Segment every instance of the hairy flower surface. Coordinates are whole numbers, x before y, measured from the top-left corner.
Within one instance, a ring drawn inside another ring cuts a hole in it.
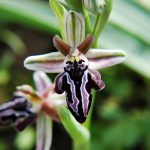
[[[25,67],[31,70],[39,70],[51,73],[57,73],[62,72],[56,77],[55,81],[56,85],[55,86],[55,92],[59,94],[66,92],[66,99],[68,107],[71,112],[78,122],[82,123],[86,120],[91,104],[92,100],[92,96],[91,92],[92,88],[98,90],[104,89],[104,84],[99,73],[94,69],[99,69],[114,65],[119,63],[125,60],[125,53],[121,50],[112,50],[94,49],[90,49],[94,41],[94,37],[90,35],[83,39],[85,35],[84,22],[82,15],[73,11],[71,11],[64,15],[64,31],[66,31],[66,36],[63,41],[57,34],[53,39],[54,45],[59,52],[55,52],[47,54],[36,56],[31,56],[27,58],[24,63]]]

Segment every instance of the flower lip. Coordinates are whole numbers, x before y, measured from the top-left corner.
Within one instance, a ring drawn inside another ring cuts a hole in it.
[[[0,112],[4,111],[8,109],[13,109],[20,110],[30,108],[31,106],[25,98],[26,97],[14,96],[11,101],[10,101],[6,103],[1,105],[0,108]]]
[[[16,129],[19,131],[21,131],[27,126],[33,122],[36,117],[36,115],[33,111],[32,113],[31,107],[32,107],[31,103],[28,102],[25,97],[14,97],[12,100],[4,104],[0,105],[0,122],[3,126],[4,125],[14,124]]]
[[[65,58],[64,63],[63,61],[64,67],[65,70],[74,72],[74,74],[78,74],[80,72],[84,71],[88,66],[89,65],[88,60],[82,53],[80,53],[76,55],[71,56],[73,55],[67,55]]]

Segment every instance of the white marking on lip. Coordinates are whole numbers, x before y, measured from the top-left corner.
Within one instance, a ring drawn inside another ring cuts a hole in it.
[[[88,81],[88,76],[87,78],[88,74],[88,73],[87,69],[84,73],[83,77],[82,78],[82,83],[80,88],[82,100],[82,107],[84,116],[86,117],[87,116],[89,101],[89,94],[86,89],[86,84]]]
[[[70,91],[71,89],[72,101],[74,102],[70,103],[68,100],[69,107],[70,106],[74,112],[76,112],[77,115],[79,115],[78,111],[78,107],[79,101],[77,97],[76,96],[76,88],[74,84],[73,80],[71,80],[70,76],[67,72],[66,74],[67,78],[67,83],[70,84],[70,89],[71,87]]]

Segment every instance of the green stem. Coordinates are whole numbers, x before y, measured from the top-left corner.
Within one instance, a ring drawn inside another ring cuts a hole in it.
[[[79,143],[73,142],[73,150],[89,150],[89,142],[87,143]]]
[[[95,36],[96,35],[97,25],[99,21],[100,17],[100,15],[97,15],[94,26],[92,34],[95,38],[95,40],[93,46],[94,48],[98,48],[98,38],[99,37]]]
[[[98,37],[99,37],[101,32],[102,32],[103,29],[106,24],[110,14],[111,13],[112,5],[113,0],[106,0],[106,2],[104,10],[102,13],[97,15],[96,18],[94,26],[92,33],[92,34],[95,38],[95,43],[97,46],[96,42],[97,44]]]
[[[86,34],[88,34],[92,33],[92,29],[89,16],[87,11],[85,10],[83,6],[82,7],[82,13],[84,17],[85,23],[85,28]]]
[[[96,18],[94,25],[94,26],[93,30],[92,35],[95,36],[96,30],[100,17],[100,15],[97,15]]]
[[[73,141],[73,149],[76,150],[88,150],[89,143],[90,139],[90,135],[89,130],[75,120],[75,119],[69,111],[69,110],[64,107],[62,107],[58,109],[58,111],[61,121],[64,126],[66,130],[69,134],[71,137]]]

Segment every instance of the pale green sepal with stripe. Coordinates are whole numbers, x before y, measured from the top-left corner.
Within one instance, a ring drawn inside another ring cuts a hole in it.
[[[65,36],[63,40],[71,47],[77,47],[85,38],[85,24],[84,19],[82,15],[83,14],[78,13],[74,11],[69,11],[69,12],[64,14],[64,28]]]

